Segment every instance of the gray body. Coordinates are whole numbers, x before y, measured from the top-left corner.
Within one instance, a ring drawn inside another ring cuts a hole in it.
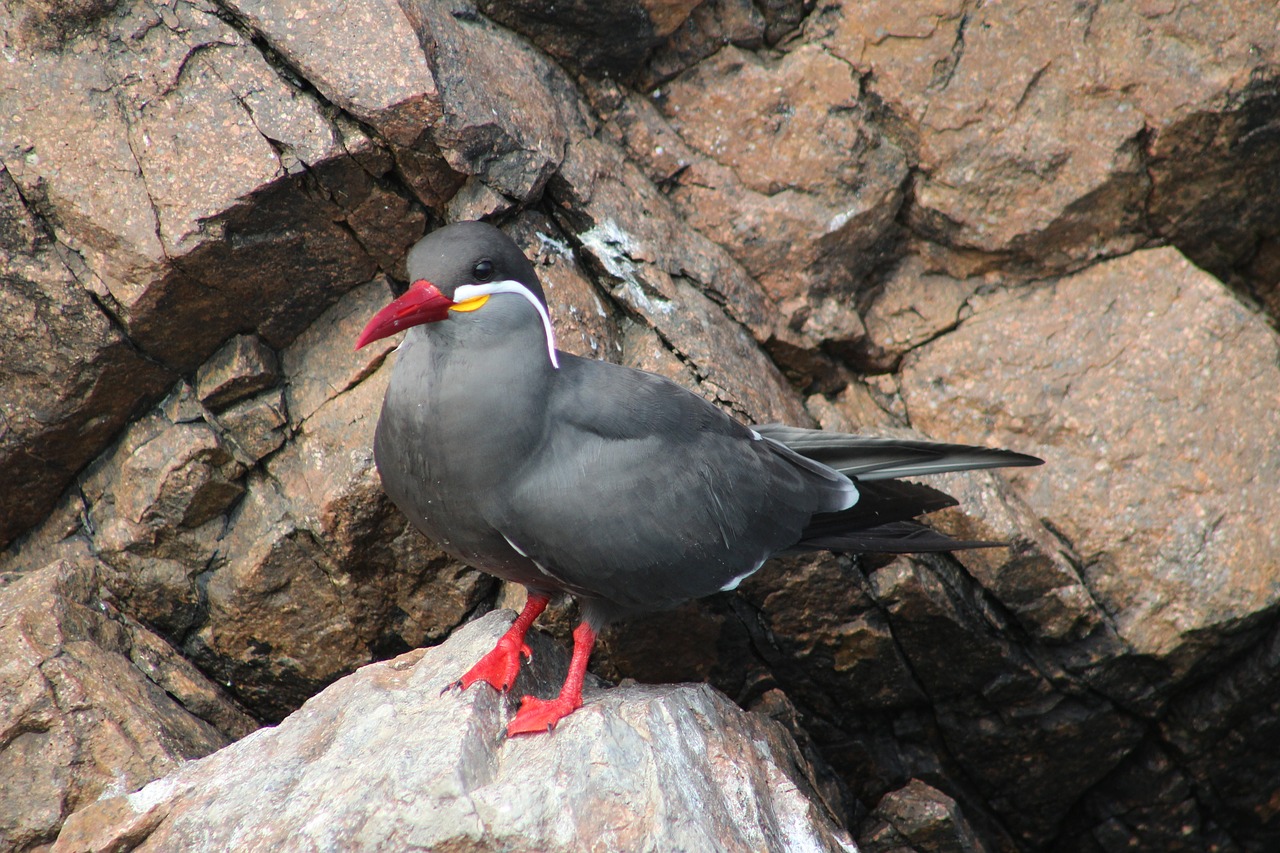
[[[744,427],[695,394],[661,377],[560,352],[558,369],[548,356],[547,332],[534,304],[517,294],[496,294],[481,309],[410,329],[399,351],[376,432],[375,456],[386,492],[420,530],[449,553],[479,569],[544,593],[569,592],[579,599],[584,617],[596,627],[618,617],[671,607],[734,585],[773,555],[791,550],[940,550],[979,544],[957,542],[909,520],[914,516],[955,502],[931,488],[892,480],[905,474],[1037,463],[1032,457],[982,448],[865,438],[778,426]],[[409,256],[410,277],[430,280],[447,293],[466,283],[478,257],[492,261],[501,277],[522,281],[539,299],[542,294],[530,264],[501,233],[487,225],[465,222],[427,236]]]

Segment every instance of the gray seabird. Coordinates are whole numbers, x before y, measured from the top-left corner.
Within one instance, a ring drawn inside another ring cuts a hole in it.
[[[531,263],[506,235],[487,223],[467,222],[441,228],[419,241],[408,254],[409,289],[370,320],[356,348],[406,329],[376,429],[375,458],[386,492],[419,530],[453,556],[483,571],[527,587],[528,603],[496,646],[457,682],[464,688],[483,680],[499,690],[509,689],[528,650],[524,634],[555,593],[569,593],[582,607],[569,672],[557,699],[524,698],[508,734],[546,731],[581,705],[581,689],[588,659],[600,628],[617,618],[664,609],[738,585],[773,555],[813,550],[903,552],[942,551],[995,543],[957,541],[911,519],[957,502],[936,489],[895,478],[971,469],[1039,464],[1042,460],[1005,450],[849,435],[775,425],[743,426],[699,396],[660,376],[556,350],[544,293]]]

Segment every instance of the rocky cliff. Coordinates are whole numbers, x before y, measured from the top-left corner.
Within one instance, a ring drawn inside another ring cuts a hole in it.
[[[478,613],[515,603],[515,594],[423,542],[381,494],[369,447],[393,344],[351,350],[362,323],[403,284],[402,253],[426,228],[482,215],[502,225],[537,263],[563,348],[667,374],[743,418],[1008,446],[1046,458],[1044,468],[937,478],[963,504],[936,522],[961,536],[1009,540],[1010,548],[896,559],[820,556],[771,564],[730,594],[619,627],[603,640],[594,669],[609,681],[708,682],[754,715],[737,716],[712,693],[679,694],[725,728],[719,748],[745,765],[763,728],[797,799],[763,796],[745,846],[774,845],[798,814],[814,842],[876,850],[1273,850],[1280,842],[1280,337],[1280,11],[1252,1],[821,3],[804,0],[386,0],[270,2],[263,0],[20,0],[0,7],[0,318],[0,771],[0,849],[47,847],[71,814],[179,789],[195,770],[178,768],[281,719],[360,666],[365,683],[435,678],[403,653],[442,642]],[[671,695],[630,688],[602,704],[642,718]],[[284,762],[295,719],[255,738]],[[585,751],[596,736],[585,725],[546,741]],[[559,608],[545,621],[563,636],[573,614]],[[493,823],[481,846],[521,830]],[[137,826],[106,845],[138,844]]]

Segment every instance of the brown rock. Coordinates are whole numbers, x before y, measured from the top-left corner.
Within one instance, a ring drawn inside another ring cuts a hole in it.
[[[806,423],[808,417],[778,371],[756,346],[747,329],[767,337],[766,298],[722,250],[681,225],[669,206],[613,146],[595,139],[573,144],[553,192],[575,212],[561,222],[595,272],[603,278],[613,298],[653,328],[681,361],[689,363],[705,396],[750,419]],[[723,309],[694,284],[712,282],[728,307]],[[746,373],[727,370],[729,364],[751,364]]]
[[[734,255],[779,301],[795,293],[795,276],[822,259],[831,264],[836,253],[850,265],[883,235],[898,209],[907,164],[901,152],[871,125],[859,102],[859,80],[848,65],[814,45],[805,45],[787,53],[774,63],[730,46],[666,85],[656,103],[677,134],[699,157],[679,179],[673,195],[685,216],[717,242],[735,249]],[[701,195],[708,190],[723,196],[718,205]]]
[[[366,320],[391,297],[385,280],[379,279],[350,293],[280,355],[293,440],[265,459],[264,469],[247,476],[245,497],[219,541],[219,549],[237,559],[215,562],[202,578],[206,616],[188,637],[185,648],[260,715],[281,719],[320,687],[376,657],[441,639],[467,616],[494,585],[490,578],[453,562],[413,531],[382,493],[372,455],[373,432],[390,368],[383,361],[396,342],[389,340],[356,352],[353,343]]]
[[[610,124],[635,160],[644,164],[652,179],[670,187],[670,198],[687,222],[728,249],[781,307],[785,326],[805,334],[808,348],[826,342],[848,348],[865,334],[861,324],[846,304],[879,258],[873,247],[890,237],[895,216],[902,202],[907,163],[900,149],[878,132],[861,105],[859,80],[846,63],[809,44],[772,61],[729,47],[664,86],[654,99],[630,96],[619,102]]]
[[[325,99],[374,129],[382,139],[396,147],[413,149],[442,115],[440,96],[422,47],[410,22],[397,4],[372,0],[355,3],[319,0],[283,5],[253,0],[232,0],[225,5],[253,33],[262,38],[299,77],[316,87]]]
[[[580,849],[585,839],[598,839],[617,849],[853,850],[852,843],[813,796],[812,774],[784,729],[763,717],[745,712],[703,686],[588,688],[585,706],[548,736],[505,739],[501,734],[521,691],[552,692],[567,665],[566,654],[540,635],[529,637],[535,653],[508,697],[482,687],[463,692],[442,690],[495,642],[512,617],[506,612],[492,614],[457,631],[445,645],[365,668],[318,695],[287,720],[127,796],[99,801],[70,818],[53,850],[104,850],[126,842],[138,850],[235,847],[251,836],[257,846],[309,844],[353,850],[448,847],[551,851]],[[403,760],[369,761],[371,755],[400,756]],[[315,820],[321,799],[326,819]]]
[[[90,559],[77,566],[64,560],[21,575],[0,575],[0,646],[5,652],[0,672],[0,768],[0,846],[19,851],[51,843],[66,815],[105,794],[133,789],[250,732],[257,725],[157,637],[125,617],[98,596],[98,573]]]
[[[1220,261],[1255,245],[1259,235],[1275,234],[1275,217],[1265,212],[1220,216],[1261,183],[1273,186],[1277,173],[1271,146],[1255,146],[1244,129],[1273,111],[1271,89],[1254,77],[1280,53],[1273,9],[1264,12],[1245,1],[1204,6],[1182,3],[1110,6],[1099,15],[1068,3],[989,7],[974,12],[962,3],[942,0],[925,7],[879,2],[826,6],[806,22],[806,34],[869,75],[870,90],[891,109],[919,159],[918,207],[909,213],[914,227],[950,245],[1021,254],[1038,267],[1050,269],[1131,250],[1143,243],[1141,211],[1150,203],[1162,233],[1176,238],[1193,256]],[[1212,243],[1231,247],[1224,254],[1209,248]]]
[[[81,531],[103,563],[102,581],[127,613],[171,637],[181,637],[199,617],[201,595],[197,579],[217,553],[227,513],[242,496],[244,467],[210,423],[183,410],[201,411],[189,386],[178,385],[167,405],[132,423],[117,443],[90,466],[78,483],[84,521]],[[62,548],[54,544],[50,552],[58,554]]]
[[[670,375],[744,417],[846,429],[914,427],[938,439],[1009,444],[1050,458],[1041,471],[940,478],[965,506],[933,519],[946,530],[1014,545],[928,559],[818,558],[770,566],[739,591],[621,627],[602,640],[597,667],[614,677],[709,679],[744,704],[769,708],[834,769],[823,794],[848,786],[864,813],[923,780],[948,797],[905,801],[964,816],[988,849],[1275,849],[1274,547],[1274,335],[1168,251],[1100,265],[1098,259],[1168,243],[1275,314],[1277,246],[1276,10],[1244,0],[1118,4],[813,3],[803,0],[567,4],[419,2],[168,4],[27,0],[0,8],[6,75],[0,94],[0,402],[0,537],[4,570],[32,573],[59,562],[96,573],[124,625],[145,622],[274,719],[353,666],[438,639],[497,594],[492,582],[431,550],[380,497],[367,449],[391,342],[354,354],[350,338],[388,296],[401,269],[405,249],[430,224],[484,214],[508,228],[544,273],[562,345]],[[280,353],[280,381],[210,410],[184,383],[238,334]],[[199,680],[135,631],[129,660],[192,709]],[[62,790],[48,787],[20,815],[63,814]],[[626,64],[625,74],[570,76],[595,61]],[[142,838],[164,815],[134,815],[130,835]],[[84,726],[66,742],[90,744],[98,732]]]
[[[62,260],[39,219],[32,213],[7,171],[0,166],[0,274],[6,284],[0,288],[0,315],[6,318],[6,332],[0,339],[0,474],[7,482],[23,486],[0,491],[0,547],[5,545],[48,513],[65,487],[127,421],[140,400],[156,395],[175,378],[170,371],[140,356]]]
[[[196,375],[196,394],[204,405],[216,411],[226,408],[230,404],[275,384],[278,379],[278,369],[274,352],[255,336],[239,335],[234,337],[201,366]]]
[[[909,256],[890,274],[864,317],[867,338],[860,346],[859,366],[870,372],[886,372],[896,370],[901,358],[909,351],[953,329],[969,314],[968,300],[983,282],[973,279],[961,280],[928,269],[924,260],[917,256]]]
[[[280,447],[287,438],[286,426],[288,422],[283,389],[276,388],[241,401],[219,413],[216,419],[218,427],[223,430],[227,439],[245,458],[249,464],[255,463]]]
[[[284,344],[340,293],[373,272],[369,256],[339,223],[350,209],[355,234],[403,235],[403,196],[398,205],[369,206],[377,176],[355,167],[364,182],[341,179],[350,173],[346,143],[312,98],[283,80],[256,50],[211,12],[184,4],[170,9],[130,3],[99,21],[90,3],[57,16],[76,25],[58,31],[75,47],[51,52],[35,44],[14,44],[13,85],[4,88],[0,119],[6,219],[27,223],[11,235],[27,234],[23,260],[5,278],[30,282],[61,308],[55,339],[83,341],[58,354],[24,350],[21,335],[5,349],[5,357],[40,370],[3,371],[29,387],[14,387],[3,463],[6,476],[31,485],[23,505],[0,513],[0,542],[6,542],[37,519],[81,466],[104,448],[131,414],[154,402],[175,376],[160,364],[190,370],[231,334],[257,327],[272,346]],[[21,290],[7,290],[6,316],[45,315]],[[347,190],[323,204],[310,197],[305,172],[325,188],[339,183]],[[400,256],[414,233],[375,248],[377,257]],[[58,121],[47,121],[47,103],[59,103]],[[57,242],[39,249],[44,233]],[[39,209],[38,221],[24,210]]]
[[[911,220],[914,227],[944,243],[993,251],[1024,251],[1051,262],[1123,252],[1140,243],[1138,211],[1147,188],[1140,141],[1144,117],[1121,89],[1097,83],[1096,55],[1089,44],[1090,16],[1067,3],[1040,4],[1032,8],[991,7],[971,12],[962,3],[942,1],[925,8],[881,2],[827,8],[808,22],[810,34],[832,52],[867,74],[873,91],[896,113],[920,163]]]
[[[1216,650],[1218,640],[1198,641],[1272,606],[1280,592],[1268,568],[1280,558],[1280,539],[1269,521],[1280,509],[1272,482],[1280,482],[1280,464],[1272,450],[1280,433],[1276,335],[1217,284],[1170,249],[1136,254],[1029,292],[996,294],[973,303],[975,314],[952,333],[912,353],[903,364],[903,391],[914,425],[933,434],[986,435],[993,444],[1016,445],[1048,460],[1042,469],[1026,469],[1013,476],[1037,513],[1050,517],[1084,560],[1084,581],[1134,652],[1165,661],[1175,682]],[[1207,414],[1232,428],[1205,431]]]
[[[462,3],[415,2],[404,7],[432,65],[441,100],[443,115],[433,128],[434,143],[453,170],[465,176],[475,176],[495,192],[520,203],[536,199],[562,160],[570,129],[581,126],[581,117],[572,93],[572,87],[559,68],[504,29],[494,26]],[[471,68],[486,68],[485,74],[473,74]]]

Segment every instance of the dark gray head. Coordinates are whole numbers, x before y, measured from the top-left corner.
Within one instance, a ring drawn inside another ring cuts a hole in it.
[[[445,295],[452,298],[457,287],[464,285],[513,280],[524,284],[546,306],[545,295],[531,263],[511,239],[499,229],[487,223],[476,221],[466,221],[440,228],[423,237],[410,251],[407,258],[407,269],[410,283],[425,280],[433,284]]]
[[[546,306],[545,297],[532,264],[503,232],[483,222],[464,222],[441,228],[420,240],[409,252],[406,265],[411,283],[407,291],[375,315],[357,340],[357,349],[374,341],[419,325],[440,323],[454,316],[461,325],[456,331],[468,330],[495,338],[534,328],[546,344],[550,364],[558,367],[552,324]]]

